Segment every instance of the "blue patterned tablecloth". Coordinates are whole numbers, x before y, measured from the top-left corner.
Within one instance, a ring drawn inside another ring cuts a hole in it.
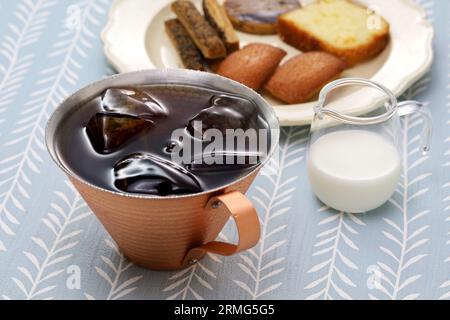
[[[281,154],[279,167],[265,169],[277,171],[276,175],[261,174],[248,194],[259,211],[262,227],[261,243],[252,250],[231,258],[212,256],[181,272],[154,272],[139,268],[127,262],[90,210],[50,159],[44,145],[44,127],[49,116],[66,96],[83,86],[113,72],[105,60],[99,35],[111,4],[109,0],[0,0],[0,292],[0,297],[7,299],[315,299],[450,299],[450,66],[449,62],[450,0],[421,0],[437,30],[435,42],[436,59],[432,72],[407,91],[405,98],[415,98],[428,103],[433,113],[435,130],[432,153],[423,157],[419,151],[420,121],[413,116],[403,121],[403,136],[408,146],[403,150],[406,166],[396,194],[389,203],[377,211],[362,215],[352,215],[334,212],[323,207],[314,197],[307,182],[304,158],[307,135],[306,128],[286,128],[282,130]],[[225,233],[220,236],[226,238],[234,235]]]

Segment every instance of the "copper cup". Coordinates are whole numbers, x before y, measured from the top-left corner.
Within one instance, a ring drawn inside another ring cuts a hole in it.
[[[258,173],[261,167],[272,155],[278,144],[279,138],[279,124],[272,107],[257,93],[238,83],[216,75],[202,72],[172,69],[174,70],[149,70],[116,75],[85,87],[68,98],[60,105],[51,117],[46,128],[46,139],[47,147],[54,161],[65,173],[128,259],[143,267],[158,270],[170,270],[183,268],[200,260],[208,252],[228,256],[232,255],[255,246],[259,240],[260,232],[260,225],[257,213],[250,201],[244,195]],[[110,87],[145,85],[153,84],[188,84],[241,95],[249,98],[257,104],[259,111],[269,124],[271,144],[269,156],[249,174],[232,183],[213,190],[191,195],[163,197],[120,193],[98,187],[83,179],[69,169],[58,154],[56,143],[59,132],[58,128],[68,114],[76,107],[97,96]],[[234,220],[238,231],[239,240],[237,244],[214,241],[231,216]]]

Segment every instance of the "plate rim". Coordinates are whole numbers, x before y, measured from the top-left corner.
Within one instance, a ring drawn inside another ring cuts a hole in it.
[[[401,96],[404,92],[423,77],[430,69],[433,64],[434,58],[434,52],[433,43],[435,36],[435,29],[433,25],[427,18],[427,14],[425,9],[417,3],[412,0],[396,0],[416,11],[420,19],[416,24],[422,24],[423,28],[427,30],[424,51],[425,56],[420,65],[418,64],[411,73],[398,80],[396,84],[391,89],[397,97]],[[116,21],[115,14],[121,3],[129,0],[114,0],[109,11],[107,22],[101,33],[101,38],[103,42],[104,52],[110,64],[120,72],[124,72],[133,71],[128,68],[122,59],[116,57],[112,48],[116,45],[109,41],[108,36],[115,25]],[[309,125],[312,119],[288,117],[283,114],[288,113],[280,108],[287,108],[302,105],[306,108],[315,101],[303,104],[293,105],[279,105],[273,106],[280,122],[281,126],[288,126]],[[153,9],[148,18],[148,25],[153,20],[157,13],[171,2],[171,0],[160,0],[154,2],[152,7]],[[359,108],[359,111],[355,111],[355,114],[359,113],[368,112],[373,108],[372,103]],[[149,57],[146,62],[146,69],[156,69]],[[379,74],[375,73],[372,78]]]

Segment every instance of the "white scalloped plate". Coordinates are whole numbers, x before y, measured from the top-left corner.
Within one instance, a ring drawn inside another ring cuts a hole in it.
[[[387,49],[375,59],[346,71],[343,76],[368,78],[383,84],[389,88],[398,96],[427,72],[433,62],[433,50],[432,43],[434,32],[432,25],[427,21],[425,11],[411,0],[359,0],[358,2],[375,10],[389,22],[391,27],[391,41]],[[179,68],[182,64],[164,29],[164,21],[174,16],[170,9],[171,0],[115,0],[111,9],[108,23],[102,33],[105,54],[113,66],[120,72],[125,72],[157,68]],[[333,108],[349,114],[361,114],[371,111],[379,97],[373,90],[361,89],[339,93],[333,103]],[[314,102],[292,105],[282,105],[276,100],[266,97],[273,104],[282,126],[286,126],[310,124],[312,118]],[[238,32],[241,43],[262,42],[281,47],[289,53],[286,59],[300,52],[281,41],[277,36],[257,36]],[[193,2],[200,7],[202,0],[196,0]]]

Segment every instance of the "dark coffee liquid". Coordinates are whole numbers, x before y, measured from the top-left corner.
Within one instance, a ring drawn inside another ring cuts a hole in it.
[[[226,146],[205,153],[203,148],[200,152],[185,147],[195,141],[206,147],[211,141],[202,140],[202,134],[208,129],[214,129],[218,132],[225,133],[227,129],[266,129],[267,144],[270,148],[267,123],[259,114],[256,105],[246,98],[203,88],[177,85],[164,86],[163,85],[108,89],[100,96],[74,109],[60,125],[57,146],[59,157],[70,170],[83,179],[97,186],[113,191],[156,195],[160,196],[192,194],[224,186],[246,175],[253,170],[264,157],[267,150],[251,150],[247,144],[239,149],[236,145],[231,149]],[[173,162],[174,151],[181,148],[183,159],[189,158],[195,161]],[[223,154],[223,163],[206,163],[202,160]],[[174,140],[172,135],[175,129],[181,129],[182,134]]]

